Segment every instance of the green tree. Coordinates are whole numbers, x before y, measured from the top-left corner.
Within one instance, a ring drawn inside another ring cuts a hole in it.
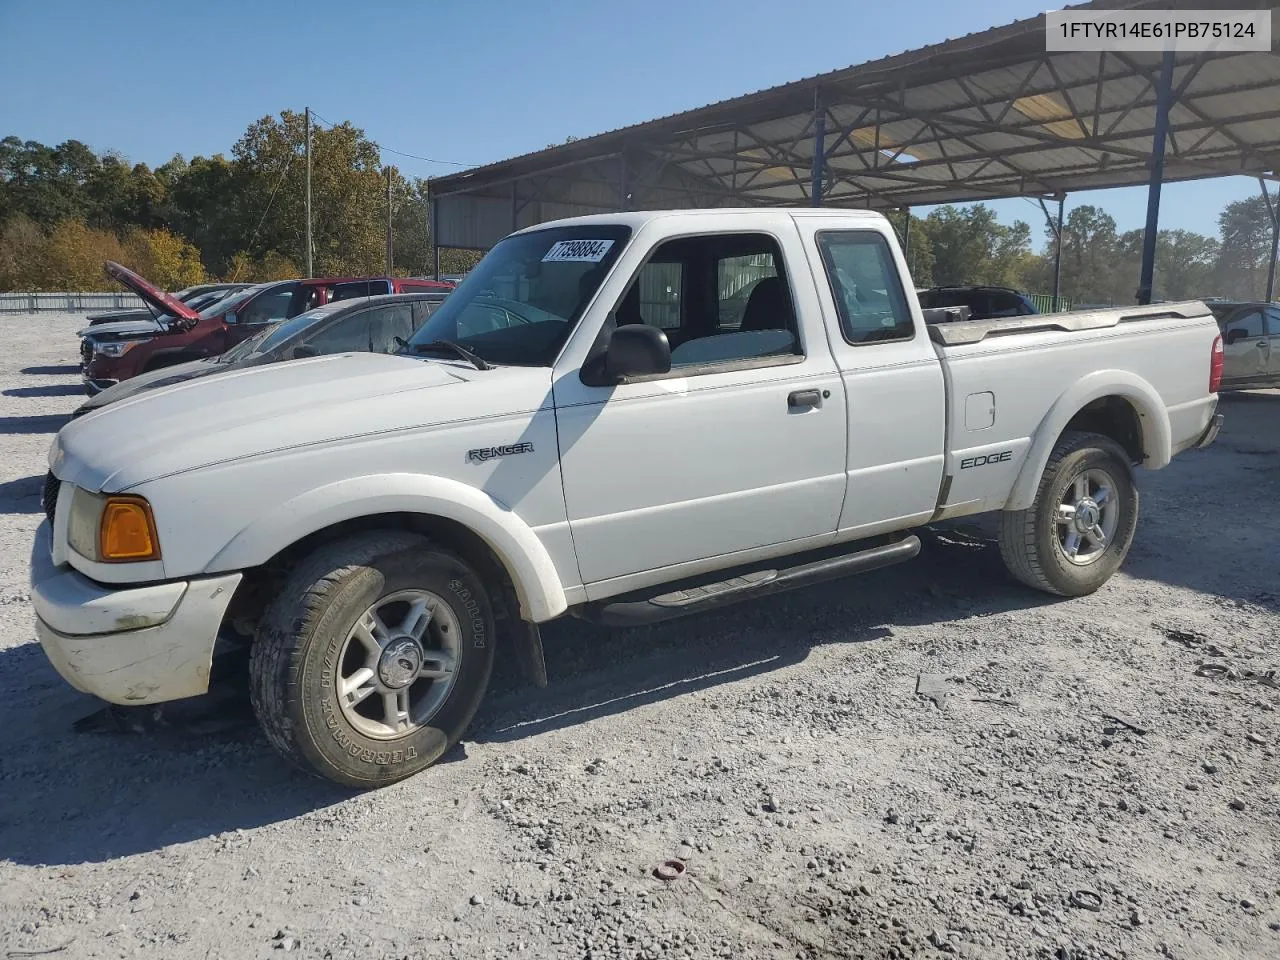
[[[993,210],[981,203],[968,207],[942,207],[930,213],[926,221],[934,259],[933,282],[937,284],[961,284],[986,283],[1021,286],[1023,274],[1032,263],[1029,225],[1020,220],[1008,227],[999,223]]]
[[[1123,283],[1133,288],[1117,302],[1132,302],[1137,283],[1136,273],[1128,277],[1125,270],[1117,270],[1120,247],[1114,218],[1099,208],[1088,204],[1073,208],[1064,220],[1062,241],[1061,288],[1063,295],[1078,303],[1106,303],[1118,298],[1117,282],[1124,276]],[[1051,257],[1054,240],[1053,229],[1045,227]]]
[[[385,266],[386,191],[377,147],[357,128],[347,123],[312,131],[312,173],[314,268],[317,274],[356,274],[380,272]],[[233,148],[237,181],[244,193],[246,209],[256,212],[260,226],[246,238],[246,251],[256,259],[270,250],[295,261],[302,259],[305,231],[305,172],[302,160],[304,129],[303,115],[284,110],[278,118],[265,117],[253,123]]]
[[[1220,245],[1214,272],[1214,281],[1220,295],[1245,298],[1259,298],[1264,296],[1270,253],[1272,223],[1264,199],[1260,196],[1228,204],[1219,215]]]

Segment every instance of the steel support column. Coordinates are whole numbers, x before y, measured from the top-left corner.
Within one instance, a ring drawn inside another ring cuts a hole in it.
[[[825,174],[825,157],[826,113],[820,90],[815,90],[814,101],[814,154],[812,163],[811,202],[813,206],[818,207],[822,205]]]
[[[1055,254],[1054,263],[1054,277],[1052,301],[1052,312],[1058,312],[1061,304],[1060,292],[1064,204],[1066,195],[1064,191],[1056,194],[1058,202],[1058,209],[1056,217],[1051,216],[1043,198],[1037,198],[1045,218],[1049,230],[1053,233]]]
[[[1163,55],[1157,92],[1156,114],[1149,174],[1150,178],[1146,222],[1143,242],[1140,281],[1137,293],[1138,304],[1150,304],[1153,293],[1154,267],[1161,189],[1164,170],[1164,159],[1173,89],[1172,83],[1175,54],[1173,50],[1166,50]]]
[[[1057,313],[1060,309],[1061,270],[1063,246],[1063,225],[1065,198],[1065,193],[1059,195],[1058,204],[1057,221],[1055,231],[1055,265],[1053,291],[1053,312]]]
[[[909,264],[910,243],[911,231],[911,211],[910,207],[904,208],[905,218],[903,237],[904,259],[907,259]]]
[[[433,251],[434,273],[434,279],[439,280],[441,272],[441,264],[439,234],[439,199],[433,196],[430,200],[431,219],[430,234]]]
[[[1280,196],[1274,199],[1270,195],[1264,179],[1259,178],[1259,184],[1267,209],[1271,224],[1271,242],[1265,298],[1268,303],[1274,301],[1277,256],[1280,251]]]

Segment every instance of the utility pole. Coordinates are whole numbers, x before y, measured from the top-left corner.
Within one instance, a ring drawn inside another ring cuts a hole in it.
[[[393,276],[393,238],[392,215],[392,168],[389,164],[386,168],[386,198],[387,214],[386,237],[386,272],[388,277]]]
[[[305,186],[305,218],[306,222],[305,235],[305,276],[310,279],[313,275],[312,211],[311,194],[311,124],[309,106],[304,111],[304,121],[305,139],[304,150],[306,163]]]

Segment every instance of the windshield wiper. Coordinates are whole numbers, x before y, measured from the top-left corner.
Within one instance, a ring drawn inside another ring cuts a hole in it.
[[[491,365],[468,349],[454,341],[439,339],[424,343],[410,345],[414,351],[420,353],[433,350],[450,352],[471,363],[479,370],[486,370],[493,369]]]

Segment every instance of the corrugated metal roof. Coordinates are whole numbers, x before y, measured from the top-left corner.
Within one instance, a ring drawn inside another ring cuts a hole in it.
[[[430,181],[443,213],[438,234],[444,246],[476,241],[477,231],[460,223],[464,210],[449,211],[450,196],[509,197],[513,182],[531,198],[512,202],[519,222],[541,222],[537,207],[594,209],[623,207],[808,204],[813,169],[815,104],[820,100],[826,125],[824,203],[885,208],[1041,194],[1145,183],[1155,116],[1155,82],[1161,61],[1159,53],[1045,53],[1043,17],[1035,17],[528,154]],[[1214,54],[1187,52],[1177,54],[1165,180],[1181,180],[1243,172],[1268,176],[1280,166],[1280,58],[1273,52]],[[1204,0],[1114,0],[1076,7],[1117,9],[1162,8],[1204,9]],[[1231,7],[1277,9],[1280,0],[1235,0]]]

